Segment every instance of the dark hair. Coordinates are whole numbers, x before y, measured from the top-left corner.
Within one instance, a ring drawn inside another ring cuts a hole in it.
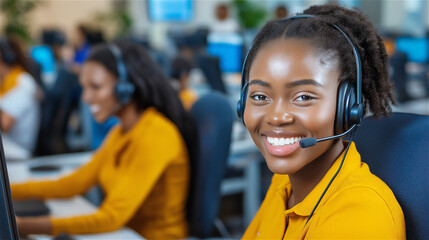
[[[78,31],[79,32],[86,38],[89,31],[87,26],[83,24],[78,24],[76,28]]]
[[[129,42],[121,41],[114,43],[121,51],[124,64],[126,68],[128,79],[135,87],[135,91],[133,95],[133,99],[136,103],[139,111],[142,111],[149,107],[155,107],[161,113],[176,125],[182,136],[186,144],[191,166],[191,176],[193,171],[192,167],[197,155],[198,145],[195,125],[193,119],[184,109],[175,90],[171,86],[160,68],[154,62],[144,48]],[[113,54],[109,49],[107,44],[100,44],[93,47],[86,61],[94,61],[101,64],[118,78],[117,62]]]
[[[255,38],[251,52],[248,57],[245,78],[248,79],[248,74],[254,57],[264,44],[275,39],[285,39],[289,38],[304,39],[310,40],[314,45],[319,54],[329,56],[333,56],[338,59],[340,74],[339,81],[349,81],[356,85],[356,64],[352,49],[346,39],[332,24],[336,25],[344,31],[349,37],[359,52],[362,64],[362,86],[364,109],[369,108],[375,117],[386,116],[391,112],[391,103],[395,103],[391,92],[393,86],[389,79],[389,72],[388,57],[382,39],[370,21],[361,13],[356,10],[352,10],[336,5],[324,5],[320,6],[313,6],[305,10],[303,14],[315,15],[315,18],[303,18],[287,20],[273,20],[267,23],[260,31]]]
[[[176,80],[180,80],[181,76],[184,74],[189,74],[193,66],[191,61],[184,57],[179,55],[172,60],[171,65],[171,78]]]
[[[26,56],[19,42],[16,37],[11,36],[7,36],[9,37],[1,37],[0,40],[0,53],[2,60],[6,64],[11,66],[16,65],[18,65],[24,69],[24,71],[31,75],[34,79],[35,77],[34,70],[33,70],[30,59]],[[7,59],[10,61],[5,61],[5,55],[4,57],[6,51],[7,53],[11,59]]]

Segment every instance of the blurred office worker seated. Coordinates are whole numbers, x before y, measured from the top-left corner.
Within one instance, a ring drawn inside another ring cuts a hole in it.
[[[80,82],[83,87],[82,99],[90,106],[90,110],[97,122],[102,122],[114,115],[121,121],[109,133],[106,139],[94,154],[89,162],[74,172],[57,180],[49,180],[11,185],[14,200],[33,198],[65,198],[84,193],[94,185],[100,184],[105,197],[97,211],[91,214],[66,218],[40,217],[26,218],[17,218],[18,227],[22,235],[34,233],[45,233],[55,235],[62,233],[73,234],[98,233],[116,230],[126,225],[148,239],[175,239],[188,237],[188,230],[185,207],[187,198],[191,163],[196,155],[195,127],[181,104],[177,94],[145,50],[137,45],[125,42],[118,42],[95,46],[82,67]]]
[[[172,60],[171,65],[171,77],[173,86],[178,90],[179,96],[182,103],[186,110],[190,110],[192,106],[198,98],[198,94],[193,89],[188,86],[189,85],[188,81],[190,72],[193,67],[191,61],[190,61],[184,57],[179,55]]]
[[[15,39],[9,37],[5,38],[3,36],[0,40],[0,121],[1,125],[0,127],[5,138],[22,151],[30,153],[34,150],[39,126],[39,97],[38,87],[36,82],[30,74],[31,70],[28,60],[25,56],[19,44]],[[6,151],[6,158],[15,153]]]

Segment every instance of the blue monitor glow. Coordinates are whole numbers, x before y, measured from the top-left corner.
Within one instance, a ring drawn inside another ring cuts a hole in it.
[[[417,38],[405,37],[401,37],[397,39],[396,40],[397,49],[403,52],[407,53],[409,61],[414,62],[422,63],[426,63],[429,62],[429,38]]]
[[[42,66],[42,72],[45,73],[51,73],[55,71],[55,58],[53,52],[49,46],[45,45],[39,45],[41,46],[36,46],[32,47],[30,53],[33,59]]]
[[[222,72],[226,72],[233,73],[241,71],[242,61],[242,49],[243,41],[242,37],[238,34],[232,33],[219,33],[221,34],[214,33],[210,33],[208,39],[207,52],[211,55],[219,57],[220,61],[220,65]]]
[[[149,15],[149,20],[156,22],[190,22],[193,18],[193,0],[147,0]]]
[[[0,135],[0,239],[5,240],[18,240],[19,236],[17,228],[13,205],[10,188],[4,153],[3,147],[1,139],[1,133]]]

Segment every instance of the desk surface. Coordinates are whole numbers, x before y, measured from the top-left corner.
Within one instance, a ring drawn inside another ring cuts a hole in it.
[[[76,196],[76,197],[68,199],[51,199],[46,202],[51,211],[51,215],[57,217],[68,217],[80,215],[84,214],[88,214],[97,210],[97,208],[90,203],[84,198],[80,196]],[[123,228],[117,231],[104,233],[91,234],[77,235],[72,235],[76,239],[90,239],[88,240],[97,239],[122,239],[139,240],[143,239],[139,234],[128,228]],[[53,238],[50,236],[40,235],[31,235],[30,239],[41,240],[49,240]]]
[[[30,179],[45,178],[57,178],[63,174],[71,171],[89,160],[92,153],[87,151],[86,153],[70,154],[58,156],[54,156],[35,158],[31,160],[7,162],[7,165],[10,182],[13,183],[24,182]],[[55,217],[69,217],[78,215],[89,214],[97,210],[97,208],[84,198],[81,196],[77,196],[69,199],[51,199],[46,202],[51,211],[51,215]],[[125,227],[117,231],[105,233],[97,234],[75,235],[74,238],[79,239],[132,239],[145,239],[132,230],[126,227]],[[42,165],[44,164],[57,165],[62,167],[58,170],[49,172],[33,172],[29,170],[30,167]],[[31,235],[30,239],[43,240],[52,239],[52,236],[42,235]]]

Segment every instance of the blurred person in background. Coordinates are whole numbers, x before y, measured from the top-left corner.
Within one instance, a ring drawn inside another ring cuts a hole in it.
[[[89,53],[90,49],[90,43],[88,42],[89,28],[82,24],[80,24],[76,27],[75,31],[74,46],[74,53],[72,70],[75,74],[79,74],[80,72],[81,65],[83,64],[87,57]]]
[[[30,64],[19,43],[15,38],[9,37],[0,37],[0,121],[2,137],[12,142],[30,154],[34,151],[39,128],[40,114],[40,108],[39,103],[41,96],[41,92],[33,76],[29,74],[32,72]],[[5,149],[7,159],[9,154],[8,153],[9,149]]]
[[[196,155],[195,125],[184,109],[176,93],[159,68],[144,49],[134,44],[123,42],[104,44],[95,47],[83,65],[80,80],[83,87],[83,99],[90,107],[92,113],[97,122],[102,122],[114,115],[120,119],[120,124],[112,129],[100,148],[94,154],[91,161],[74,172],[57,180],[30,182],[11,186],[13,199],[40,198],[65,198],[84,193],[98,183],[104,192],[105,198],[97,211],[89,215],[66,218],[39,217],[17,218],[18,228],[21,234],[40,233],[56,235],[60,233],[77,234],[106,232],[117,230],[124,226],[130,227],[147,239],[177,239],[187,237],[188,231],[185,210],[192,161]]]
[[[282,5],[279,5],[275,10],[275,19],[280,19],[288,17],[289,13],[288,8]]]
[[[406,70],[406,65],[408,62],[408,55],[404,52],[397,49],[395,39],[397,38],[392,34],[384,34],[384,44],[386,48],[387,53],[389,57],[390,71],[390,78],[394,84],[395,98],[400,103],[413,99],[408,93],[407,88],[408,76]]]
[[[240,26],[236,20],[234,18],[230,17],[228,5],[224,4],[220,4],[216,7],[216,11],[215,13],[216,17],[216,21],[215,22],[211,24],[211,27],[210,32],[213,33],[236,33],[240,30]]]
[[[178,90],[179,96],[185,109],[189,111],[194,103],[198,98],[198,94],[194,90],[189,87],[189,76],[192,69],[192,62],[188,59],[182,56],[177,56],[172,60],[171,67],[171,77],[174,82],[173,86]]]

